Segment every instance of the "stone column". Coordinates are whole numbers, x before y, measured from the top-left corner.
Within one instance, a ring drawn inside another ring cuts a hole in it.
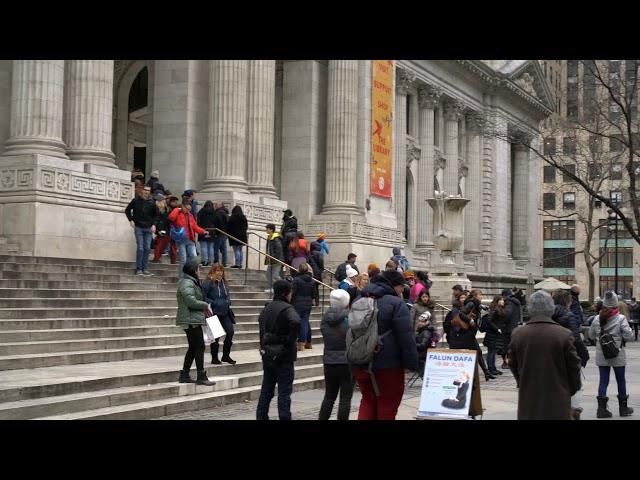
[[[405,234],[406,188],[406,162],[407,158],[406,139],[407,95],[410,87],[415,79],[415,75],[412,72],[397,68],[396,73],[395,85],[396,91],[395,95],[394,126],[395,132],[394,139],[395,143],[394,150],[394,166],[393,170],[394,186],[392,194],[392,199],[395,210],[397,220],[397,224],[403,238]]]
[[[246,163],[245,151],[247,100],[247,73],[248,67],[247,60],[211,60],[210,67],[209,139],[207,159],[206,179],[203,184],[203,192],[227,192],[248,193],[247,184],[245,177]]]
[[[424,86],[419,89],[418,94],[420,108],[419,123],[419,143],[421,151],[421,158],[418,168],[417,191],[417,231],[416,248],[425,248],[433,243],[433,209],[428,206],[426,200],[433,197],[434,189],[434,178],[435,108],[438,103],[442,92],[439,88],[431,86]]]
[[[104,166],[115,167],[115,156],[111,150],[112,132],[114,60],[67,60],[65,74],[66,88],[64,122],[64,136],[67,146],[67,154],[70,159]]]
[[[446,167],[444,177],[444,191],[446,195],[458,195],[458,166],[459,150],[458,137],[459,133],[458,128],[458,122],[465,107],[463,103],[458,100],[452,99],[446,101],[444,114],[445,118],[445,131],[444,156],[446,159]]]
[[[358,60],[329,60],[328,81],[327,142],[325,204],[321,213],[360,214],[357,205],[357,190],[355,184],[357,172],[358,83]]]
[[[519,133],[516,137],[516,143],[511,144],[514,150],[513,185],[513,210],[511,226],[512,244],[512,254],[515,259],[527,259],[530,253],[529,222],[535,219],[530,219],[528,214],[529,208],[528,200],[529,180],[529,149],[526,145],[531,141],[532,137],[524,133]]]
[[[67,158],[65,152],[65,145],[62,139],[63,102],[64,94],[64,60],[14,60],[12,77],[11,120],[10,136],[5,145],[4,156],[36,154]]]
[[[274,161],[275,95],[275,80],[276,60],[250,60],[248,65],[247,150],[247,184],[251,193],[267,197],[276,198],[276,194],[273,182]]]
[[[481,162],[482,136],[483,116],[478,112],[472,112],[467,117],[467,162],[468,174],[466,180],[466,191],[464,196],[470,200],[465,211],[465,233],[464,242],[466,250],[476,252],[481,252],[481,240],[482,206],[481,197],[482,167]]]

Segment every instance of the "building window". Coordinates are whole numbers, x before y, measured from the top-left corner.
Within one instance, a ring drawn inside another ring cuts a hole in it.
[[[594,135],[590,135],[589,140],[589,148],[591,152],[594,156],[601,152],[602,139],[598,136]]]
[[[548,137],[544,139],[544,154],[547,155],[555,155],[556,153],[556,139],[552,137]]]
[[[596,80],[595,76],[596,68],[596,64],[594,60],[585,60],[583,64],[583,117],[586,121],[590,121],[594,120],[597,106],[596,103]]]
[[[576,165],[574,164],[566,164],[562,166],[569,172],[575,175],[576,171]],[[574,180],[570,176],[563,172],[563,182],[573,182]]]
[[[563,209],[567,210],[571,210],[575,209],[576,206],[575,201],[575,193],[573,192],[563,193]]]
[[[622,192],[618,191],[610,191],[610,199],[612,203],[616,205],[620,205],[622,202]]]
[[[638,87],[636,83],[637,71],[638,65],[637,60],[625,60],[625,94],[627,99],[632,98],[632,93],[633,93],[633,99],[629,107],[629,115],[631,121],[635,121],[637,116],[637,92],[633,92],[632,91],[634,87]]]
[[[575,240],[575,221],[571,220],[554,220],[552,221],[544,221],[543,226],[544,240]]]
[[[560,275],[560,276],[553,277],[566,284],[571,285],[575,283],[575,276],[573,275]]]
[[[606,218],[600,220],[599,235],[599,240],[611,239],[615,238],[615,231],[610,231],[608,228],[608,221]],[[619,240],[622,239],[631,239],[633,238],[631,234],[619,219],[618,224],[618,230],[617,235]]]
[[[611,96],[620,101],[621,82],[620,75],[620,60],[609,60],[608,64],[609,74],[609,86],[611,90],[610,95]],[[610,97],[609,108],[609,121],[616,124],[620,121],[620,109],[617,103]]]
[[[567,116],[570,118],[578,118],[578,60],[567,60]]]
[[[618,295],[625,299],[630,299],[633,295],[633,276],[618,276]],[[604,298],[605,292],[615,290],[615,276],[600,276],[600,296]]]
[[[623,168],[621,163],[613,163],[611,167],[611,180],[622,180],[622,168]]]
[[[601,168],[600,164],[594,163],[589,163],[588,168],[588,177],[590,181],[593,180],[599,179],[601,175]]]
[[[576,142],[575,138],[571,137],[564,137],[563,140],[563,154],[566,155],[575,155],[576,153]]]
[[[544,193],[543,196],[543,209],[546,210],[555,210],[556,197],[556,193]]]
[[[545,248],[543,251],[543,268],[575,268],[575,248]]]
[[[615,268],[615,254],[616,250],[615,245],[611,245],[615,241],[611,241],[608,245],[606,249],[601,247],[600,250],[600,255],[603,255],[600,261],[600,267],[607,268]],[[633,268],[633,247],[618,247],[618,268]]]
[[[596,208],[600,208],[602,207],[602,203],[601,200],[600,200],[595,197],[593,197],[593,206]],[[602,194],[599,190],[598,195],[602,195]]]
[[[623,147],[624,145],[622,141],[622,137],[619,135],[614,135],[615,138],[610,138],[609,141],[609,151],[612,152],[619,152],[623,151]]]
[[[548,165],[543,166],[543,171],[544,183],[555,183],[556,179],[556,169],[554,166]]]

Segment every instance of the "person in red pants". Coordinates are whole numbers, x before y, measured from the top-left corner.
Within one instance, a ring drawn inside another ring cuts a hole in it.
[[[158,194],[156,197],[156,204],[160,213],[156,219],[155,225],[157,234],[154,253],[153,263],[159,263],[163,252],[171,240],[170,237],[170,222],[168,219],[169,211],[163,194]],[[177,251],[176,250],[175,244],[172,244],[170,250],[171,263],[175,264]]]
[[[358,420],[395,420],[396,414],[403,396],[405,383],[405,370],[418,371],[418,358],[415,338],[412,328],[409,310],[402,298],[405,282],[403,275],[396,271],[386,271],[361,291],[361,296],[377,298],[379,337],[388,332],[382,339],[382,346],[374,358],[371,375],[366,366],[353,366],[352,371],[362,395],[358,416]],[[379,396],[374,390],[372,373],[378,388]]]

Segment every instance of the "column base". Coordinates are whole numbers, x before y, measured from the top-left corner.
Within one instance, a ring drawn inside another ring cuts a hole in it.
[[[263,185],[248,185],[248,189],[250,193],[254,195],[258,195],[265,198],[277,198],[276,190],[273,186]]]
[[[68,158],[74,161],[84,162],[86,164],[90,164],[113,168],[117,168],[115,161],[115,156],[111,151],[93,150],[87,150],[75,149],[67,151]]]
[[[62,141],[55,139],[45,139],[38,137],[22,137],[18,138],[11,138],[5,142],[5,149],[2,155],[4,157],[10,156],[35,155],[41,155],[67,159],[66,150],[66,146]]]
[[[343,204],[327,204],[323,205],[321,214],[326,215],[333,215],[337,214],[348,215],[363,215],[362,209],[355,204],[345,203]]]
[[[241,178],[220,178],[213,180],[207,180],[203,182],[203,186],[201,192],[209,194],[221,192],[228,193],[236,193],[249,194],[246,181]]]

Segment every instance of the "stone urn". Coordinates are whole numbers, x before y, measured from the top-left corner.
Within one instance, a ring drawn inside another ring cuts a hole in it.
[[[427,200],[434,213],[434,244],[440,252],[442,265],[455,265],[453,252],[461,246],[463,239],[462,231],[463,213],[464,208],[470,200],[456,196],[445,196],[436,192],[435,197]]]

